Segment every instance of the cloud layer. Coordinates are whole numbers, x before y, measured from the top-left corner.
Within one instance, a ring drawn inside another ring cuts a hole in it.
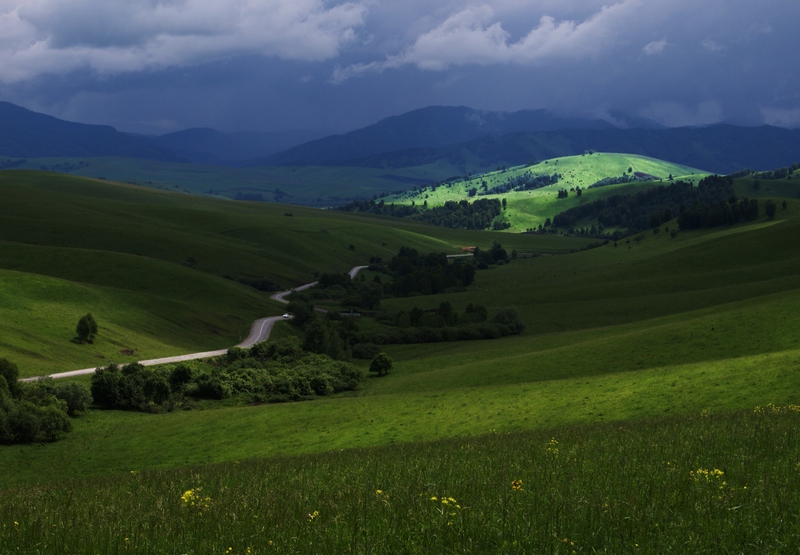
[[[102,75],[109,75],[198,64],[242,54],[257,54],[292,60],[317,61],[336,57],[344,46],[353,41],[358,29],[364,25],[367,12],[363,5],[351,1],[327,8],[323,0],[228,0],[221,2],[210,0],[6,0],[0,4],[0,80],[7,82],[23,81],[46,73],[61,74],[88,69]]]
[[[618,109],[671,125],[706,124],[722,120],[800,126],[800,78],[791,55],[800,50],[800,37],[789,22],[800,21],[800,3],[781,0],[668,0],[438,0],[57,0],[0,0],[0,98],[59,116],[146,132],[148,121],[175,128],[208,125],[226,129],[328,127],[343,131],[383,117],[431,104],[464,105],[493,110],[541,108],[613,118]]]

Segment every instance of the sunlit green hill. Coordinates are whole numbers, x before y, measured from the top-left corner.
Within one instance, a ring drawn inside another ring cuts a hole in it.
[[[557,214],[575,206],[613,195],[626,194],[666,184],[678,179],[695,183],[708,174],[701,170],[637,155],[608,153],[589,153],[582,155],[551,159],[527,165],[500,169],[486,173],[467,176],[429,187],[417,187],[406,192],[384,198],[384,202],[391,203],[439,206],[448,201],[472,200],[483,198],[505,199],[507,205],[499,219],[511,223],[510,232],[519,232],[536,227]],[[568,198],[558,198],[558,190],[568,190]],[[537,178],[549,178],[552,184],[536,183]],[[577,187],[581,189],[580,197],[576,191]],[[604,185],[604,180],[612,183]]]

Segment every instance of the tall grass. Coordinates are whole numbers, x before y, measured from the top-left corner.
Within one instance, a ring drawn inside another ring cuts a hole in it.
[[[800,407],[758,407],[753,411],[604,424],[369,449],[348,450],[313,456],[256,460],[168,471],[140,472],[133,468],[126,477],[17,488],[0,492],[0,553],[671,553],[795,553],[800,541]]]

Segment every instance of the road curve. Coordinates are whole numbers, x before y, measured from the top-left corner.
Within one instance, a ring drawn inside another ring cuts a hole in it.
[[[237,347],[248,348],[258,343],[268,339],[275,322],[287,319],[282,316],[272,316],[256,320],[251,327],[251,331],[246,339],[237,345]],[[208,358],[226,354],[228,349],[219,350],[188,354],[162,358],[138,361],[142,366],[150,366]],[[95,373],[97,367],[89,368],[20,379],[24,382],[33,381],[47,377],[55,379],[79,376]],[[319,282],[315,281],[289,290],[278,292],[269,297],[274,300],[286,304],[290,302],[284,298],[296,291],[301,291],[311,288]],[[360,270],[367,268],[367,266],[356,266],[348,272],[352,280]]]

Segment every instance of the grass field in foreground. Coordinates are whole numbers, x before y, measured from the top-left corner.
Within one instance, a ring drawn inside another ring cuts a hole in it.
[[[738,412],[640,420],[636,422],[560,427],[528,433],[494,433],[478,437],[368,449],[352,449],[311,456],[248,460],[168,471],[131,471],[117,478],[0,490],[0,553],[276,553],[555,553],[559,554],[620,553],[794,553],[800,540],[799,406],[761,407]]]

